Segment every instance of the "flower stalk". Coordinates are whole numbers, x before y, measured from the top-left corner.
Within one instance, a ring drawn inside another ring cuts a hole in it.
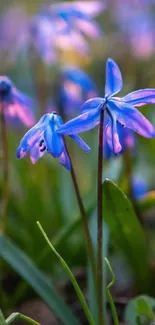
[[[2,102],[1,103],[1,110],[0,114],[1,128],[1,141],[2,145],[1,152],[2,165],[3,175],[2,189],[1,206],[1,219],[0,232],[3,233],[4,233],[6,227],[7,219],[7,209],[8,205],[9,185],[9,177],[8,158],[8,146],[7,131],[7,127],[6,120],[4,112],[4,106]]]
[[[103,159],[103,142],[104,122],[104,107],[102,106],[100,113],[99,141],[98,150],[98,194],[97,215],[97,241],[98,245],[97,254],[97,285],[98,291],[97,289],[98,307],[98,324],[101,325],[105,324],[105,316],[103,310],[103,265],[102,261],[103,257],[103,232],[102,211],[102,173],[103,163],[102,165]]]
[[[74,188],[80,211],[83,223],[84,231],[86,242],[88,254],[91,265],[94,280],[94,284],[96,288],[96,262],[95,255],[94,251],[91,237],[89,227],[88,221],[83,203],[80,193],[77,181],[75,172],[71,159],[68,149],[65,142],[65,144],[66,150],[71,163],[71,175]]]

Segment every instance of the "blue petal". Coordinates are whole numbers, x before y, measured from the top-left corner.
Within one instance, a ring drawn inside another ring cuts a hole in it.
[[[122,98],[122,101],[124,101],[132,105],[136,105],[141,106],[148,103],[149,104],[155,104],[155,89],[142,89],[130,93]]]
[[[99,124],[100,116],[100,107],[98,107],[94,109],[86,112],[71,120],[61,126],[57,131],[58,133],[68,135],[76,134],[78,133],[87,131],[95,127]]]
[[[81,113],[84,113],[88,111],[96,108],[103,104],[104,104],[105,101],[104,98],[99,97],[95,97],[97,98],[90,99],[85,102],[82,106],[81,109]]]
[[[155,130],[153,126],[137,109],[131,105],[118,100],[109,100],[108,103],[108,107],[112,114],[112,115],[116,117],[117,121],[118,121],[123,125],[130,129],[147,138],[153,137],[155,133]]]
[[[113,153],[116,154],[120,153],[122,149],[122,147],[120,143],[119,136],[117,128],[117,123],[115,119],[111,119],[111,120],[107,125],[105,129],[105,137],[108,144]]]
[[[119,68],[115,62],[111,59],[110,58],[107,60],[106,67],[106,81],[105,92],[105,96],[108,97],[113,95],[117,93],[122,89],[123,83],[122,76]]]
[[[20,143],[18,148],[17,149],[16,155],[18,159],[19,159],[23,158],[35,143],[40,137],[49,122],[50,118],[50,114],[46,114],[42,116],[42,117],[37,124],[26,133],[22,139]]]
[[[60,164],[64,166],[66,169],[70,171],[71,167],[71,163],[65,148],[64,146],[64,149],[60,156],[58,160],[59,160]]]
[[[91,150],[89,146],[85,143],[83,139],[77,135],[70,135],[70,136],[81,148],[87,152],[89,152]]]
[[[64,142],[62,136],[56,132],[58,127],[62,124],[61,119],[57,114],[52,114],[49,125],[46,128],[44,134],[45,141],[47,146],[47,150],[51,153],[53,157],[58,158],[61,154],[64,148]]]
[[[42,135],[39,139],[30,150],[30,158],[32,163],[34,164],[42,157],[47,153],[47,150],[44,138]]]

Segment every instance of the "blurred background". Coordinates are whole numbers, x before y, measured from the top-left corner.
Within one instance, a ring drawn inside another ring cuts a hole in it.
[[[43,114],[54,110],[61,114],[65,121],[79,114],[82,103],[89,98],[96,96],[104,96],[105,76],[105,64],[108,57],[112,57],[117,62],[122,72],[124,84],[121,96],[140,88],[155,88],[155,2],[150,0],[110,0],[106,2],[89,1],[89,5],[84,1],[71,1],[70,4],[85,3],[84,13],[89,16],[88,25],[83,24],[84,17],[77,17],[72,8],[68,9],[72,18],[62,14],[65,7],[56,7],[57,2],[41,1],[0,1],[0,75],[7,75],[18,89],[34,99],[33,112],[37,121]],[[79,216],[79,212],[70,174],[55,159],[48,155],[33,165],[28,157],[20,161],[16,157],[16,148],[28,128],[19,121],[10,118],[7,123],[9,158],[9,195],[8,214],[5,235],[0,243],[0,305],[6,316],[12,311],[20,310],[44,324],[57,324],[52,312],[54,304],[49,288],[54,285],[75,313],[79,314],[84,325],[85,320],[78,305],[76,297],[60,264],[47,247],[35,222],[40,221],[52,242],[69,265],[79,281],[87,297],[87,261],[83,231]],[[140,217],[139,225],[144,230],[151,277],[154,273],[155,261],[155,223],[154,219],[155,207],[155,140],[143,138],[135,134],[134,145],[126,150],[130,157],[130,167],[128,171],[126,167],[128,159],[125,148],[121,156],[116,157],[105,153],[104,166],[104,178],[110,178],[117,183],[131,199],[131,182],[134,198],[138,200]],[[125,236],[118,242],[111,234],[111,229],[106,225],[105,235],[109,258],[112,264],[117,279],[113,294],[119,309],[122,310],[130,298],[139,293],[155,295],[155,291],[147,279],[145,284],[137,285],[134,275],[136,273],[135,266],[128,257],[129,251],[124,244],[128,240]],[[95,208],[97,177],[97,146],[98,128],[81,135],[91,148],[91,153],[86,153],[68,138],[67,143],[73,162],[82,196],[87,210],[90,215],[90,227],[96,217]],[[155,126],[155,107],[148,105],[140,110]],[[135,234],[132,249],[136,246],[138,258],[143,269],[145,262],[138,252],[137,236]],[[60,37],[59,28],[63,30],[61,23],[63,19],[70,29],[68,33]],[[120,225],[114,224],[117,239],[120,233]],[[0,185],[2,190],[3,171],[0,164]],[[124,215],[124,223],[128,228],[129,216]],[[93,225],[92,230],[94,236],[96,229]]]

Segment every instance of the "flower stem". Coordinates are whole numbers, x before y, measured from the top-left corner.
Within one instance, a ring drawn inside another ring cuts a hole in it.
[[[102,211],[102,171],[103,163],[102,165],[103,159],[103,141],[104,121],[104,113],[103,106],[100,113],[100,119],[99,136],[98,157],[98,203],[97,208],[98,206],[97,215],[98,213],[97,224],[97,240],[98,244],[97,257],[97,279],[98,291],[97,289],[98,297],[98,324],[101,325],[105,324],[105,317],[103,310],[103,265],[102,261],[103,257],[103,232]]]
[[[1,219],[0,232],[3,233],[4,233],[6,225],[7,219],[7,210],[8,202],[9,188],[8,179],[9,181],[8,175],[9,177],[8,170],[8,149],[7,132],[7,128],[6,119],[4,113],[4,108],[2,103],[1,105],[0,119],[1,121],[1,135],[2,147],[1,151],[2,155],[2,161],[3,179],[2,191],[1,206]]]
[[[95,255],[94,251],[91,237],[89,229],[88,221],[85,210],[80,193],[77,181],[76,176],[72,162],[70,156],[70,155],[65,142],[65,144],[66,150],[70,160],[71,164],[71,173],[72,181],[74,186],[76,197],[78,202],[79,208],[81,215],[83,223],[84,230],[86,242],[89,258],[91,265],[92,270],[94,279],[94,284],[96,288],[96,262]]]

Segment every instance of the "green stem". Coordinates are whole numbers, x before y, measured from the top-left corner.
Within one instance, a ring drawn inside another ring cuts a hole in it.
[[[71,164],[71,174],[72,180],[74,187],[76,195],[77,200],[78,202],[79,208],[81,215],[83,223],[85,237],[87,248],[89,258],[92,270],[94,280],[94,284],[96,288],[96,265],[95,261],[96,261],[91,237],[89,228],[88,219],[86,215],[85,209],[83,203],[80,193],[76,177],[71,158],[65,142],[65,144],[66,150],[70,160]]]
[[[93,319],[87,304],[84,296],[73,274],[68,266],[64,260],[60,255],[55,249],[53,245],[51,243],[45,232],[42,227],[40,223],[38,221],[37,224],[39,228],[47,243],[53,252],[57,257],[68,275],[71,281],[79,299],[81,303],[83,309],[90,325],[95,325],[95,323]]]
[[[4,233],[7,221],[7,210],[8,204],[9,186],[9,180],[8,175],[9,177],[8,170],[9,170],[8,165],[8,149],[7,132],[7,128],[6,119],[4,113],[4,108],[2,103],[1,105],[0,119],[1,121],[1,134],[2,152],[2,161],[3,179],[2,191],[1,208],[1,219],[0,232],[3,233]]]
[[[97,240],[98,244],[97,257],[97,279],[98,291],[97,289],[98,297],[98,321],[99,325],[101,325],[105,324],[105,320],[106,316],[104,312],[103,311],[104,306],[103,301],[103,294],[104,290],[103,285],[103,265],[102,261],[103,255],[103,236],[102,207],[102,173],[103,163],[102,165],[103,159],[103,141],[104,121],[104,111],[102,107],[100,114],[100,120],[99,135],[98,156],[98,201],[97,210],[98,214],[97,223]]]
[[[109,262],[107,258],[105,258],[105,260],[106,262],[110,272],[112,276],[112,281],[107,285],[106,290],[107,294],[111,309],[114,323],[114,325],[119,325],[119,322],[116,309],[115,305],[113,301],[113,299],[110,292],[110,288],[111,288],[115,281],[115,274],[114,274]]]

